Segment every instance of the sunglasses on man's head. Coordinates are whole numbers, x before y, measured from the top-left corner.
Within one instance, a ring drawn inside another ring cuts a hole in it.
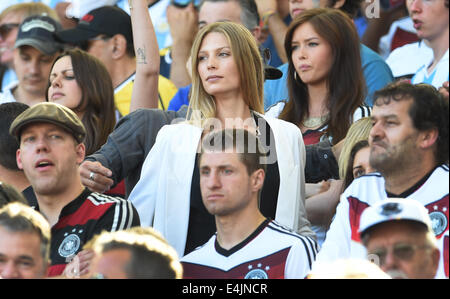
[[[7,23],[0,25],[0,37],[4,38],[2,39],[6,38],[6,37],[12,29],[17,28],[18,28],[20,24],[16,23]]]

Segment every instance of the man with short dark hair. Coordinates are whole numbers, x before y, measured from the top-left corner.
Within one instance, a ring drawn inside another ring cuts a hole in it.
[[[21,102],[31,106],[37,103],[45,101],[45,92],[48,84],[48,80],[52,65],[56,58],[63,49],[63,45],[55,40],[54,33],[60,28],[60,24],[53,19],[47,16],[32,16],[25,19],[20,26],[16,41],[14,47],[14,66],[18,79],[18,84],[15,86],[9,86],[0,96],[0,102]]]
[[[295,233],[285,228],[276,222],[263,216],[259,208],[260,194],[265,178],[266,161],[258,139],[253,133],[243,129],[226,129],[221,131],[213,132],[206,136],[202,142],[202,151],[199,158],[200,182],[203,203],[208,212],[215,216],[217,233],[211,237],[207,243],[182,258],[184,270],[184,278],[193,279],[205,279],[272,278],[305,278],[316,255],[316,244],[311,239]]]
[[[87,271],[92,255],[81,250],[83,244],[90,240],[93,236],[104,230],[114,231],[140,225],[138,213],[130,202],[120,198],[111,197],[91,192],[82,185],[78,167],[85,157],[85,147],[83,143],[86,133],[85,129],[81,121],[73,111],[61,105],[46,102],[30,107],[17,117],[11,125],[10,132],[19,141],[20,147],[17,153],[17,164],[25,173],[32,186],[37,199],[35,209],[41,212],[48,220],[52,228],[51,265],[49,272],[49,276],[61,275],[69,261],[76,255],[80,267],[74,275],[82,274]]]
[[[21,203],[11,203],[0,209],[0,278],[7,278],[16,279],[20,278],[31,279],[45,278],[49,264],[50,248],[51,233],[49,224],[42,215],[31,208]]]
[[[375,98],[372,116],[373,124],[369,138],[370,150],[370,165],[379,172],[369,174],[354,180],[341,196],[340,202],[336,210],[336,216],[327,233],[326,239],[318,255],[317,262],[329,262],[340,258],[355,257],[363,257],[365,252],[358,233],[361,213],[369,206],[373,205],[390,197],[410,198],[418,201],[428,209],[433,225],[433,230],[438,240],[443,236],[448,229],[449,213],[449,170],[448,166],[449,150],[449,128],[448,115],[449,109],[448,102],[444,100],[435,88],[427,84],[413,85],[405,83],[391,85],[375,93]],[[438,273],[437,277],[444,277],[443,273]]]
[[[434,279],[438,267],[440,254],[433,231],[431,221],[428,215],[428,211],[422,204],[415,200],[400,198],[391,198],[379,202],[365,209],[361,216],[360,226],[359,230],[362,242],[368,253],[368,258],[378,265],[381,269],[393,278],[428,279]]]

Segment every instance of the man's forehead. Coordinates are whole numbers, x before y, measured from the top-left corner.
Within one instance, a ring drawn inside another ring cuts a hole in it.
[[[212,2],[206,1],[201,7],[199,13],[199,23],[203,25],[205,24],[209,24],[220,21],[229,21],[238,23],[242,24],[241,17],[241,13],[242,9],[237,1]]]
[[[47,55],[41,52],[37,49],[32,46],[28,45],[24,45],[17,48],[19,53],[22,54],[26,54],[32,56],[42,57],[51,58],[56,57],[56,53],[55,55]]]
[[[390,98],[381,97],[376,99],[373,106],[372,111],[373,116],[380,115],[391,114],[396,115],[404,113],[408,113],[410,107],[413,102],[411,99],[405,98],[397,100]]]
[[[34,122],[29,124],[24,126],[24,127],[21,131],[21,135],[28,133],[32,133],[38,131],[45,131],[47,132],[52,131],[56,131],[61,132],[67,134],[71,134],[59,126],[56,125],[51,123],[45,122]]]
[[[200,164],[201,167],[208,166],[215,166],[213,167],[228,165],[240,164],[239,154],[234,151],[236,150],[231,149],[229,150],[221,151],[205,150],[202,155],[201,157]]]

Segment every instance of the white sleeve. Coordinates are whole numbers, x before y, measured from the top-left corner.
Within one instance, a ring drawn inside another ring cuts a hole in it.
[[[138,212],[140,218],[141,226],[146,227],[153,226],[154,217],[157,198],[159,177],[160,177],[163,164],[167,138],[166,127],[165,125],[158,134],[154,145],[145,159],[142,169],[140,178],[130,194],[129,199],[133,204]]]
[[[315,263],[313,263],[313,271],[317,264],[322,263],[330,263],[336,260],[350,257],[351,249],[351,229],[349,217],[349,205],[345,193],[341,195],[340,202],[337,207],[335,217],[331,224],[330,228],[326,234],[326,238],[317,256]]]
[[[311,269],[312,258],[316,255],[315,248],[308,246],[300,241],[292,246],[287,257],[285,268],[285,279],[303,279],[307,276]]]

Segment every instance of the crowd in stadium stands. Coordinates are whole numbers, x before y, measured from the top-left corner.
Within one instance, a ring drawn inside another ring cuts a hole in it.
[[[16,0],[0,2],[0,278],[58,278],[269,279],[368,278],[449,279],[449,0],[96,0]]]

